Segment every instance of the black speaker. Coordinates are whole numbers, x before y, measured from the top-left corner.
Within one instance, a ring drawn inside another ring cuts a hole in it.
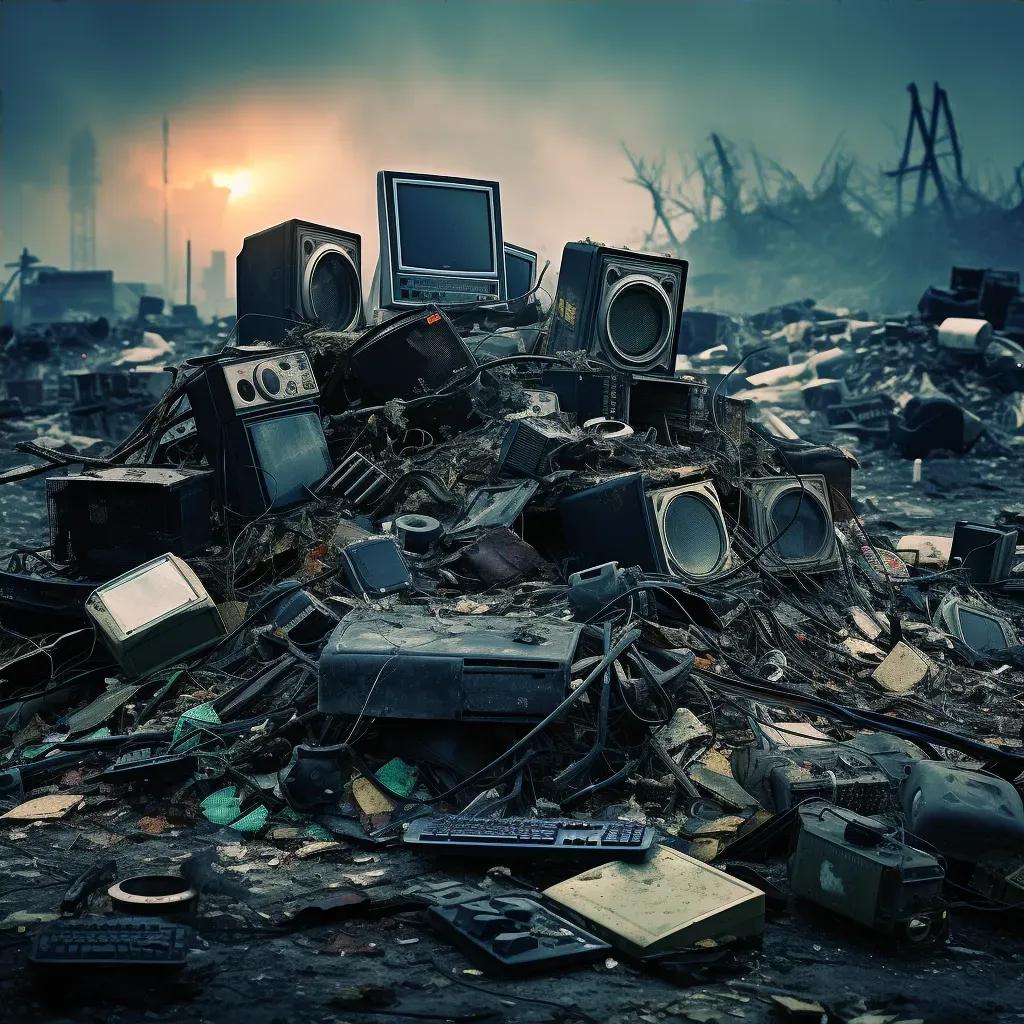
[[[667,574],[685,579],[707,581],[726,569],[730,555],[729,533],[717,493],[712,481],[696,481],[646,492],[642,473],[620,476],[563,498],[558,505],[568,546],[583,568],[614,561],[625,566],[637,566],[644,573]]]
[[[350,359],[352,373],[360,383],[363,398],[375,402],[386,402],[394,398],[406,400],[437,391],[459,377],[468,383],[477,363],[450,320],[435,304],[401,314],[368,331],[352,351]]]
[[[563,250],[548,347],[551,352],[583,350],[621,369],[671,376],[674,371],[688,263],[672,257],[607,247],[590,242],[568,243]]]
[[[250,344],[257,341],[275,342],[282,339],[287,331],[301,321],[340,331],[359,329],[362,325],[361,236],[354,233],[294,219],[245,238],[236,262],[236,289],[239,344]]]

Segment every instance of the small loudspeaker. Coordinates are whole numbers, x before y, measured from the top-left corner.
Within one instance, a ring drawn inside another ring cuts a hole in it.
[[[672,257],[611,248],[588,242],[566,244],[563,251],[548,348],[553,352],[582,350],[611,364],[616,368],[669,376],[674,373],[688,263]]]
[[[449,319],[436,305],[400,315],[367,332],[350,356],[351,372],[359,382],[364,400],[380,403],[396,398],[407,400],[437,391],[458,378],[468,379],[477,366],[476,361]]]
[[[729,538],[719,498],[712,481],[703,482],[655,490],[649,494],[653,509],[656,525],[669,569],[672,574],[699,580],[709,579],[723,570],[729,558]]]
[[[638,567],[645,573],[662,573],[693,580],[707,580],[722,572],[728,563],[729,543],[727,527],[716,490],[710,481],[701,481],[645,492],[642,475],[634,474],[613,479],[563,499],[559,507],[568,544],[583,566],[589,567],[612,561]]]
[[[749,481],[750,499],[746,504],[747,524],[758,548],[769,545],[761,557],[762,564],[767,567],[817,572],[840,568],[840,562],[828,485],[823,475],[810,475],[801,477],[781,477]]]
[[[256,341],[279,342],[298,323],[311,323],[335,331],[357,330],[362,326],[361,240],[358,234],[298,220],[291,220],[245,238],[236,263],[236,288],[239,344],[250,344]]]

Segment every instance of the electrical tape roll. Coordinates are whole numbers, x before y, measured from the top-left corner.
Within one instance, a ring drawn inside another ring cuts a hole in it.
[[[441,536],[443,528],[440,522],[435,518],[429,516],[412,513],[400,515],[394,521],[394,528],[404,551],[413,554],[422,554],[427,552],[431,544]]]
[[[584,429],[607,438],[620,438],[632,436],[635,432],[630,425],[622,421],[601,417],[597,417],[584,422]]]

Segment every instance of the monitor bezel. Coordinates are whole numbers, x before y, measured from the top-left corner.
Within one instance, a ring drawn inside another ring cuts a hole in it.
[[[420,178],[410,175],[404,175],[391,177],[389,193],[394,235],[395,260],[394,265],[396,273],[423,274],[432,276],[499,280],[498,239],[495,195],[497,191],[496,183],[475,179]],[[399,185],[413,185],[487,193],[489,205],[491,269],[475,271],[461,271],[439,268],[420,267],[404,263],[402,253],[402,241],[398,199]],[[504,248],[502,247],[502,264],[504,260]]]
[[[537,252],[526,249],[513,243],[503,242],[503,251],[506,264],[506,292],[508,291],[507,258],[510,253],[516,257],[525,259],[531,266],[529,289],[523,295],[528,295],[536,286],[537,282],[538,260]],[[510,302],[523,296],[507,296]]]

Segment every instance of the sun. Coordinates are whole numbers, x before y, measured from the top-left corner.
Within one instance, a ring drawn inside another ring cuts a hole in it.
[[[254,192],[254,176],[252,171],[246,170],[238,170],[230,172],[213,172],[213,184],[217,187],[229,189],[228,202],[234,202]]]

